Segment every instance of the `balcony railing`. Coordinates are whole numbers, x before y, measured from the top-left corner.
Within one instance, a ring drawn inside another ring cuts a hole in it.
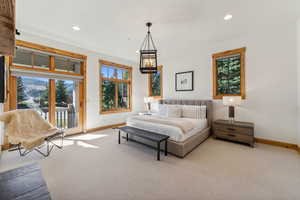
[[[56,127],[60,129],[66,129],[73,128],[77,126],[76,112],[74,106],[71,104],[69,104],[68,107],[56,107],[55,113],[55,117]],[[39,111],[39,112],[44,119],[47,120],[49,119],[49,111],[46,107],[45,110],[43,107],[43,109]]]

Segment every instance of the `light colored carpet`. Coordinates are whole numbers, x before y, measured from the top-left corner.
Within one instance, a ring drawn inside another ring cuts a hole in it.
[[[122,140],[122,145],[117,144],[117,133],[110,129],[105,131],[73,137],[66,140],[66,145],[63,151],[55,150],[49,158],[45,159],[35,152],[24,158],[20,158],[16,152],[4,152],[0,161],[0,172],[16,167],[38,161],[41,167],[51,195],[54,200],[92,200],[96,199],[115,200],[146,200],[150,199],[157,200],[181,200],[185,199],[190,200],[196,199],[211,200],[222,200],[226,199],[235,200],[270,200],[287,200],[300,199],[300,155],[295,151],[287,149],[260,144],[256,144],[255,148],[218,140],[209,139],[202,144],[185,158],[181,159],[173,156],[161,156],[162,160],[156,162],[156,155],[154,150],[142,145]]]

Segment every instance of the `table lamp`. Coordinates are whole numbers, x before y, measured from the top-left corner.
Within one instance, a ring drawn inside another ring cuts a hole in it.
[[[144,103],[146,104],[147,112],[150,113],[151,111],[151,102],[153,101],[153,97],[144,97]]]
[[[241,96],[223,96],[223,105],[228,106],[229,108],[229,121],[233,123],[234,122],[235,112],[235,106],[239,106],[241,103]]]

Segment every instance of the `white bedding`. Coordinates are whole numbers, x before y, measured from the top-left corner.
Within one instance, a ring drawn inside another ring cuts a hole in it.
[[[207,119],[198,119],[184,118],[192,121],[195,126],[194,128],[186,133],[182,133],[184,132],[179,128],[174,126],[149,122],[128,117],[127,121],[127,125],[130,126],[158,133],[170,136],[170,139],[177,142],[182,142],[186,140],[188,138],[198,133],[206,128],[207,128]],[[176,118],[179,120],[182,118]]]

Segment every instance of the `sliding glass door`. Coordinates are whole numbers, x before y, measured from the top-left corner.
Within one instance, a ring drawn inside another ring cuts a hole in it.
[[[16,89],[17,109],[34,109],[46,120],[53,123],[57,128],[65,130],[69,132],[75,131],[79,129],[79,109],[80,111],[79,102],[80,91],[79,88],[79,81],[69,80],[54,80],[45,78],[24,76],[16,76]],[[52,80],[55,84],[55,87],[50,87],[50,83]],[[55,105],[55,109],[50,108],[53,103]],[[51,97],[50,93],[51,94],[55,94],[55,99]],[[51,120],[51,116],[54,116],[54,120]]]
[[[44,119],[49,121],[49,79],[43,78],[39,78],[23,76],[18,76],[17,78],[16,76],[17,86],[17,109],[33,109],[37,111]]]
[[[56,126],[63,129],[73,129],[78,127],[79,121],[79,86],[78,82],[70,80],[56,80],[55,83],[56,102],[55,103],[55,118]]]

